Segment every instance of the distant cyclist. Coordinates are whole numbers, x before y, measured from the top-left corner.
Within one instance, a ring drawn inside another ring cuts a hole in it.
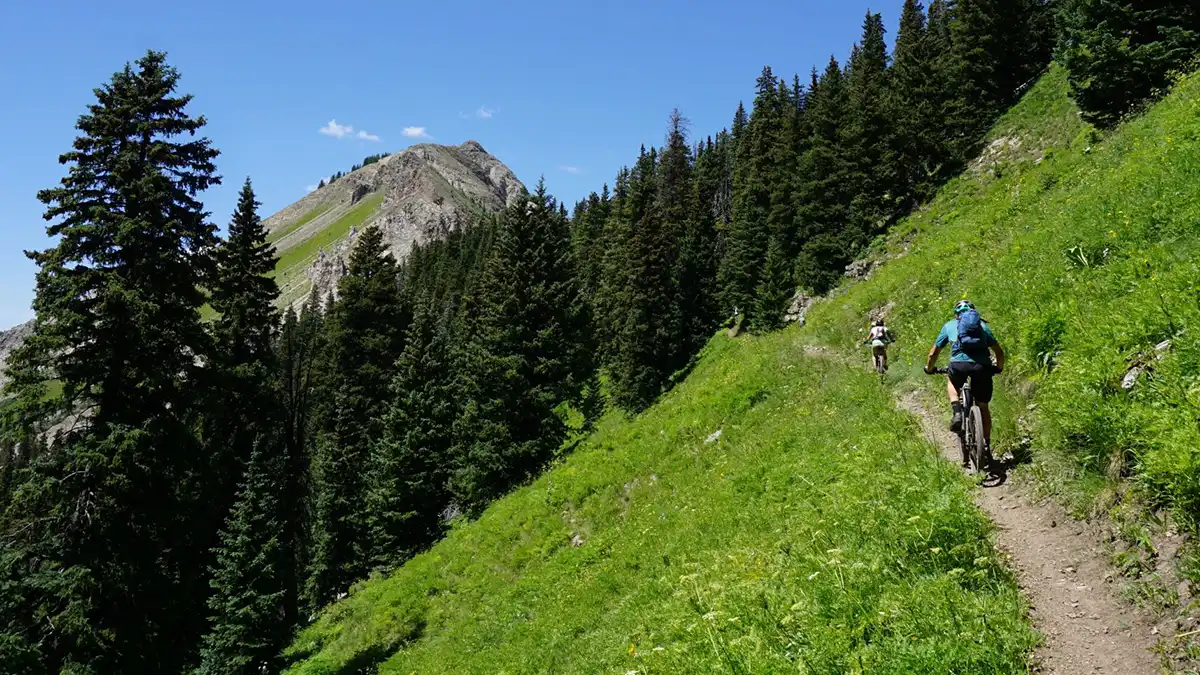
[[[954,308],[955,318],[944,324],[928,356],[925,368],[926,374],[933,374],[940,351],[950,344],[952,352],[950,360],[947,390],[953,413],[950,430],[958,434],[962,427],[964,413],[958,393],[969,378],[975,401],[982,413],[984,441],[990,446],[991,422],[990,407],[993,391],[993,375],[1002,372],[1005,358],[1004,351],[988,325],[982,318],[972,303],[964,299],[957,303]],[[990,353],[995,355],[994,366]]]
[[[894,341],[894,340],[883,319],[876,319],[869,330],[864,344],[870,344],[872,348],[873,359],[880,364],[882,371],[886,373],[887,367],[887,346]]]

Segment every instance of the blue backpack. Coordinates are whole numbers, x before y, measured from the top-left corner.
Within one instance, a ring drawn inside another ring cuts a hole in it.
[[[966,355],[978,363],[985,364],[989,362],[988,342],[981,317],[977,310],[969,309],[958,316],[957,321],[957,330],[958,338],[955,342],[954,349]]]

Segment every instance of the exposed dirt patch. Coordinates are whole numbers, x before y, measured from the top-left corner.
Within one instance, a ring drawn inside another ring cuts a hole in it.
[[[1016,571],[1022,591],[1030,604],[1033,623],[1046,639],[1033,656],[1033,671],[1057,675],[1100,673],[1119,675],[1160,674],[1164,669],[1154,651],[1160,631],[1151,617],[1120,600],[1102,542],[1093,529],[1069,516],[1054,504],[1035,504],[1025,500],[1014,486],[1004,484],[980,489],[975,500],[980,507],[997,525],[997,544]],[[945,427],[945,421],[915,392],[897,400],[897,405],[917,417],[928,439],[938,446],[948,461],[961,461],[957,440]]]

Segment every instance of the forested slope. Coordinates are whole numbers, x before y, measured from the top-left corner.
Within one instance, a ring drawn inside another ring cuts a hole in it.
[[[1065,72],[1055,67],[995,126],[982,158],[871,250],[872,272],[817,301],[803,326],[766,337],[714,338],[686,382],[633,422],[610,414],[570,457],[386,579],[370,581],[305,631],[291,649],[295,673],[342,673],[349,665],[383,661],[381,672],[478,672],[524,668],[578,671],[611,668],[655,672],[757,671],[792,663],[839,669],[862,665],[866,672],[1024,671],[1023,652],[1032,644],[1007,575],[992,576],[986,525],[975,523],[959,478],[943,473],[909,419],[890,409],[888,386],[807,353],[804,345],[832,345],[853,354],[869,315],[886,315],[899,336],[889,386],[941,388],[941,382],[918,372],[928,346],[956,300],[967,295],[982,309],[1013,357],[997,400],[997,447],[1033,457],[1035,476],[1078,504],[1121,494],[1170,508],[1184,529],[1194,528],[1195,425],[1190,383],[1200,371],[1187,327],[1200,320],[1196,289],[1197,214],[1191,187],[1200,177],[1200,80],[1193,76],[1143,116],[1105,136],[1082,121],[1068,95]],[[982,606],[996,620],[979,643],[940,633],[942,611],[968,618]],[[907,587],[935,584],[937,602],[904,603],[904,629],[880,603],[901,597],[891,580]],[[832,577],[836,587],[823,596],[819,580]]]

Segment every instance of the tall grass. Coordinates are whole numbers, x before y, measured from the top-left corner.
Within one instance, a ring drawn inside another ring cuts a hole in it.
[[[687,382],[634,422],[615,415],[603,419],[597,432],[534,483],[516,491],[387,578],[376,578],[327,612],[294,643],[294,674],[345,674],[382,662],[380,673],[620,672],[661,673],[867,672],[872,673],[1024,672],[1025,654],[1034,642],[1014,583],[988,542],[989,524],[970,502],[969,488],[958,471],[939,460],[910,417],[894,409],[888,391],[866,372],[803,355],[794,330],[761,338],[716,338]]]

